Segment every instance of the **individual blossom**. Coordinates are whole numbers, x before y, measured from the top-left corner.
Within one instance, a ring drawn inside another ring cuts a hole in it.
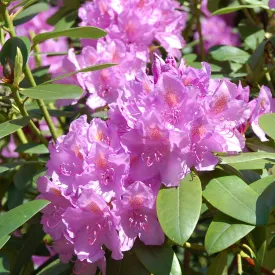
[[[156,198],[151,188],[147,186],[141,182],[133,182],[122,195],[120,200],[114,202],[115,208],[115,212],[121,219],[119,230],[119,234],[122,244],[122,251],[126,251],[131,249],[137,236],[145,245],[159,245],[163,244],[164,240],[164,234],[157,219],[155,202]]]
[[[62,220],[66,226],[66,231],[65,236],[70,242],[74,244],[74,252],[80,261],[84,261],[85,260],[90,263],[93,263],[101,259],[104,255],[103,245],[112,251],[112,258],[117,260],[122,259],[123,256],[120,249],[120,242],[116,230],[118,223],[118,219],[113,215],[104,199],[98,195],[91,189],[83,191],[75,203],[75,207],[68,208],[64,214]]]

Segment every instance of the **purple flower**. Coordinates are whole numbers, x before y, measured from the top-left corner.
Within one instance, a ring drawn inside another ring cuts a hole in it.
[[[147,186],[143,183],[138,181],[129,186],[129,187],[122,196],[122,199],[113,203],[115,207],[115,212],[121,219],[119,231],[119,235],[121,240],[122,246],[122,251],[126,251],[131,249],[133,245],[136,238],[139,237],[142,242],[147,245],[159,245],[163,244],[164,240],[164,234],[157,219],[156,213],[155,202],[156,197],[150,187]]]
[[[117,260],[122,259],[123,256],[120,250],[120,243],[116,229],[118,224],[118,220],[112,213],[104,200],[92,190],[84,190],[76,202],[75,208],[71,207],[63,214],[63,221],[66,226],[66,230],[65,237],[74,244],[74,251],[80,261],[86,260],[90,263],[93,263],[101,259],[104,255],[103,245],[112,251],[112,257]]]
[[[74,274],[89,275],[95,275],[97,270],[97,268],[98,266],[100,270],[102,275],[105,275],[106,273],[106,260],[104,256],[103,258],[102,258],[96,262],[91,264],[92,263],[88,263],[85,259],[84,261],[77,260],[73,268]]]
[[[270,9],[275,9],[275,0],[269,0],[269,1],[268,5]]]

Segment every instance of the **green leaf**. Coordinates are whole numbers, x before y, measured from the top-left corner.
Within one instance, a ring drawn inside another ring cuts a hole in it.
[[[16,148],[15,152],[21,153],[32,154],[48,154],[49,152],[48,148],[43,144],[31,143],[27,143],[25,144],[20,145]]]
[[[30,119],[25,117],[24,117],[17,119],[8,121],[1,124],[0,125],[0,138],[2,138],[9,135],[24,127],[29,123]]]
[[[222,251],[222,252],[218,254],[212,262],[208,270],[206,275],[227,275],[228,273],[227,260],[228,256],[226,251]]]
[[[219,252],[227,248],[245,236],[251,231],[255,228],[254,226],[245,224],[239,221],[220,213],[220,214],[216,215],[214,219],[210,225],[207,231],[205,239],[205,247],[208,254],[211,254]],[[232,207],[232,205],[229,206]]]
[[[180,264],[177,257],[172,248],[167,245],[157,246],[147,246],[140,242],[134,246],[134,251],[136,255],[140,261],[152,274],[157,275],[182,275]]]
[[[249,53],[246,52],[236,47],[230,46],[216,46],[212,48],[211,48],[209,53],[214,60],[221,61],[232,61],[236,63],[245,64],[248,60],[250,56]]]
[[[58,77],[50,80],[43,83],[43,85],[46,84],[54,82],[70,76],[77,75],[75,74],[86,72],[90,72],[105,69],[116,65],[118,64],[112,63],[108,63],[106,64],[100,64],[91,66],[81,69],[77,71],[71,72]]]
[[[35,164],[33,163],[38,164],[42,162],[38,161],[27,161],[29,162],[23,161],[17,161],[13,162],[0,165],[0,174],[9,170],[17,167],[18,166],[25,164],[32,164],[30,163]]]
[[[77,28],[72,28],[67,30],[57,31],[48,32],[37,34],[33,39],[33,44],[35,45],[49,39],[60,37],[79,38],[96,39],[104,37],[107,33],[103,30],[95,27],[75,27]]]
[[[269,212],[271,212],[275,206],[275,179],[273,175],[272,176],[268,176],[264,178],[250,184],[250,186],[254,191],[258,193],[263,201],[265,201],[266,205],[268,206]]]
[[[240,33],[245,43],[250,49],[254,50],[258,47],[260,43],[262,43],[265,37],[265,31],[260,27],[255,26],[251,25],[248,21],[245,20],[240,23],[238,27]]]
[[[10,237],[8,234],[7,236],[1,237],[0,242],[0,249],[7,243],[10,238]]]
[[[83,91],[80,87],[75,85],[55,84],[44,84],[46,85],[41,85],[34,87],[22,90],[20,90],[20,93],[28,97],[35,99],[51,100],[66,99],[79,99],[83,93]]]
[[[157,212],[159,221],[163,230],[168,237],[173,241],[181,245],[183,245],[190,237],[194,230],[200,215],[201,208],[202,202],[202,193],[200,180],[197,176],[187,175],[181,182],[179,187],[175,188],[163,189],[159,191],[157,199]]]
[[[33,18],[39,13],[42,12],[47,11],[49,7],[48,4],[44,3],[37,3],[28,7],[21,12],[15,17],[14,22],[14,26],[17,26],[25,23],[29,21]]]
[[[24,76],[23,73],[23,57],[21,52],[19,48],[17,46],[17,53],[15,59],[14,74],[14,78],[13,85],[16,85],[14,86],[19,87],[19,83],[23,80]]]
[[[14,184],[18,190],[22,190],[26,188],[31,185],[32,182],[35,175],[36,175],[38,168],[36,164],[25,164],[27,165],[22,165],[16,173],[14,177]]]
[[[63,17],[55,24],[55,28],[54,31],[59,31],[68,29],[72,27],[76,20],[78,16],[78,11],[76,10],[70,12]]]
[[[262,266],[264,260],[267,247],[267,228],[265,227],[256,227],[250,234],[252,238],[255,248],[256,258],[260,266]]]
[[[129,271],[131,275],[150,275],[150,273],[142,264],[138,259],[134,252],[130,251],[125,253],[124,252],[124,257],[121,261],[114,260],[110,257],[108,261],[107,262],[107,270],[106,275],[129,275]]]
[[[220,171],[214,171],[203,174],[201,178],[202,182],[206,185],[205,189],[203,193],[204,198],[212,205],[222,212],[234,218],[247,223],[255,225],[266,225],[268,221],[269,212],[264,200],[251,188],[243,181],[237,176],[232,176]]]
[[[28,230],[27,234],[24,236],[24,240],[22,248],[18,251],[18,255],[16,265],[14,265],[11,271],[11,275],[14,275],[21,274],[22,269],[24,269],[24,265],[30,261],[32,257],[35,253],[37,248],[42,241],[45,234],[43,231],[42,226],[39,224],[33,224]]]
[[[15,65],[15,59],[17,52],[17,48],[19,48],[22,54],[23,58],[23,67],[25,66],[28,60],[30,52],[30,42],[28,38],[23,36],[19,37],[13,37],[7,40],[2,48],[0,52],[0,61],[3,66],[5,65],[7,58],[8,58],[11,63]]]
[[[261,4],[256,4],[254,5],[233,5],[225,7],[215,11],[212,15],[218,15],[232,13],[242,9],[249,9],[263,7],[261,8],[269,9],[269,7],[265,5]]]
[[[236,169],[241,170],[245,170],[252,169],[250,170],[257,169],[262,169],[266,168],[268,164],[273,163],[275,162],[275,154],[273,153],[261,152],[252,152],[250,153],[242,153],[237,155],[229,156],[217,156],[221,159],[221,164],[228,164],[235,168]],[[266,159],[271,159],[274,161],[270,161]]]
[[[273,113],[269,114],[265,114],[261,116],[260,115],[259,121],[259,125],[265,133],[269,136],[274,140],[275,140],[275,114]]]
[[[48,265],[40,271],[37,275],[60,275],[67,271],[68,273],[69,275],[71,270],[71,266],[69,264],[65,264],[61,263],[59,259],[58,259]]]
[[[11,233],[31,218],[42,209],[50,203],[49,201],[43,200],[36,200],[24,204],[13,209],[5,213],[0,216],[0,236],[5,236]]]

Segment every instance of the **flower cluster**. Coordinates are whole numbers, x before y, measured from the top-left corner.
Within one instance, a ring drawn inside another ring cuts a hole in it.
[[[82,116],[71,123],[68,135],[59,137],[55,145],[50,145],[50,159],[47,164],[47,174],[38,181],[38,187],[41,194],[38,198],[49,200],[51,204],[43,209],[42,223],[45,231],[50,234],[54,241],[54,248],[64,262],[69,261],[73,255],[77,256],[76,270],[88,270],[92,275],[98,266],[105,273],[105,250],[110,249],[112,258],[118,260],[123,258],[123,252],[131,249],[137,236],[145,245],[161,245],[164,241],[164,234],[157,219],[155,201],[160,185],[177,186],[182,178],[194,168],[198,170],[213,170],[219,161],[214,152],[232,153],[242,151],[245,145],[244,133],[250,124],[261,139],[266,138],[257,124],[259,115],[275,110],[275,103],[268,88],[262,87],[258,98],[249,103],[249,88],[243,88],[241,84],[237,85],[226,79],[210,79],[211,69],[209,64],[202,62],[202,70],[186,66],[183,59],[178,67],[174,57],[169,57],[164,61],[156,55],[152,67],[153,76],[147,75],[143,69],[137,74],[135,80],[127,82],[124,89],[119,90],[117,101],[109,106],[109,120],[93,119],[88,125],[86,116]]]
[[[123,87],[126,81],[134,79],[134,77],[139,68],[144,67],[149,60],[150,51],[155,50],[154,42],[157,42],[168,52],[173,56],[180,57],[180,49],[182,49],[184,42],[181,33],[184,29],[187,16],[185,12],[177,10],[181,7],[178,2],[174,0],[157,1],[149,0],[132,0],[128,1],[118,0],[95,0],[97,1],[87,2],[79,9],[79,17],[82,19],[81,26],[95,26],[104,29],[108,34],[102,39],[96,40],[91,40],[83,39],[81,43],[85,46],[81,55],[75,56],[72,50],[64,60],[63,67],[65,72],[74,67],[78,68],[90,66],[94,64],[107,63],[118,63],[119,65],[113,68],[91,73],[84,74],[82,79],[72,77],[69,81],[80,86],[89,93],[87,104],[92,110],[115,101],[118,95],[117,90]],[[73,101],[60,101],[59,105],[73,104]]]
[[[239,46],[240,43],[238,34],[233,32],[231,25],[232,21],[236,15],[232,14],[221,16],[212,16],[207,7],[208,0],[203,0],[201,9],[204,15],[205,15],[202,19],[201,25],[203,38],[204,42],[204,49],[206,53],[212,47],[216,45],[222,45]],[[197,31],[195,34],[195,39],[199,40],[199,34]]]

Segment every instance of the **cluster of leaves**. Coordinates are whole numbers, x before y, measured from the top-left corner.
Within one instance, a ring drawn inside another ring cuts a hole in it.
[[[156,275],[205,274],[213,275],[242,273],[251,274],[270,274],[275,267],[274,259],[275,255],[275,167],[275,113],[260,117],[260,125],[270,138],[270,142],[262,143],[250,133],[246,141],[246,146],[251,152],[230,156],[220,156],[220,163],[214,172],[192,173],[183,180],[178,188],[161,189],[157,199],[157,213],[161,226],[167,237],[165,245],[159,247],[147,246],[137,242],[133,250],[126,253],[122,261],[107,260],[107,274],[152,274]],[[51,242],[50,236],[45,235],[40,225],[38,212],[50,202],[33,199],[37,196],[36,179],[45,172],[45,164],[49,156],[46,138],[43,145],[38,135],[29,134],[31,129],[35,134],[35,126],[45,113],[40,102],[51,107],[47,110],[51,117],[56,117],[62,126],[60,133],[66,132],[68,123],[87,110],[80,104],[77,110],[70,107],[57,110],[52,107],[51,103],[58,99],[79,98],[83,92],[78,86],[52,83],[60,79],[82,72],[88,72],[110,67],[115,64],[102,64],[69,73],[56,79],[50,79],[46,67],[40,67],[31,72],[38,86],[31,85],[28,75],[28,57],[36,45],[48,39],[65,36],[77,46],[80,38],[96,39],[105,36],[105,31],[92,27],[75,27],[80,1],[67,0],[62,8],[48,20],[55,27],[54,31],[36,35],[31,41],[26,37],[11,37],[4,45],[0,53],[0,62],[8,71],[5,77],[7,82],[2,85],[10,91],[3,98],[12,99],[12,111],[1,108],[0,119],[0,148],[7,146],[7,137],[23,128],[28,134],[33,137],[33,142],[25,142],[17,147],[15,151],[19,153],[21,159],[5,160],[0,166],[0,194],[2,214],[0,218],[0,274],[50,274],[63,275],[72,274],[72,265],[62,264],[55,257],[51,257],[45,264],[35,270],[32,261],[32,255],[50,256],[45,244]],[[275,28],[265,22],[274,14],[268,10],[267,1],[248,0],[223,7],[222,1],[209,0],[209,9],[215,14],[225,14],[238,11],[241,17],[237,28],[243,40],[242,47],[220,46],[212,48],[207,58],[212,65],[214,73],[213,77],[226,77],[236,82],[240,80],[251,87],[253,95],[257,96],[259,84],[269,85],[274,92],[273,83],[275,68],[273,52],[275,45]],[[14,19],[14,25],[23,24],[45,9],[47,3],[30,0],[23,0],[24,8]],[[189,65],[196,67],[200,58],[194,52],[194,43],[189,43],[182,53]],[[246,11],[253,15],[256,9],[260,10],[255,18],[261,21],[254,23],[243,17],[241,12]],[[2,11],[8,0],[1,0],[2,26],[8,27]],[[99,112],[92,116],[105,117],[105,113]]]

